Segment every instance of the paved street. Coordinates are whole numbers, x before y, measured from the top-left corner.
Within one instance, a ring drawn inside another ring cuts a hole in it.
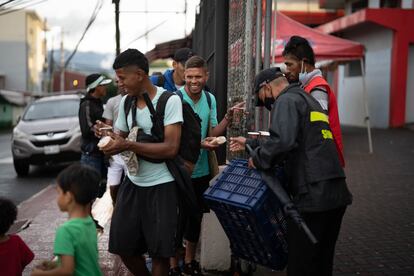
[[[347,165],[346,169],[350,188],[354,196],[354,203],[348,210],[345,216],[336,251],[334,272],[334,276],[361,275],[365,276],[378,275],[414,275],[414,188],[413,184],[414,174],[413,166],[414,162],[414,131],[405,129],[381,130],[373,130],[374,155],[368,154],[365,129],[350,129],[346,128],[344,132]],[[33,217],[32,226],[20,233],[36,253],[36,260],[52,257],[52,248],[54,229],[65,219],[65,215],[58,211],[55,202],[55,190],[51,187],[30,200],[37,204],[23,203],[20,212],[24,214],[41,206]],[[107,252],[107,244],[109,225],[105,224],[105,233],[99,239],[99,249],[101,266],[107,275],[126,275],[125,270],[119,265],[119,261]],[[95,206],[94,211],[99,216],[101,223],[109,222],[111,209],[107,194],[104,199]],[[286,275],[282,272],[273,272],[259,268],[255,275],[277,276]],[[30,268],[23,274],[28,275]]]
[[[11,142],[11,133],[3,131],[4,132],[0,132],[0,196],[4,196],[11,199],[17,204],[18,204],[40,191],[52,183],[57,174],[63,167],[45,167],[31,166],[30,173],[28,177],[21,178],[17,176],[14,170],[12,157],[10,144]]]

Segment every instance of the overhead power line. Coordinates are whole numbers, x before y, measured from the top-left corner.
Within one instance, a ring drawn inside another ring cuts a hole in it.
[[[166,20],[164,20],[164,21],[158,24],[152,28],[148,30],[144,33],[134,39],[127,44],[126,47],[127,47],[134,42],[140,39],[145,36],[152,31],[156,29],[162,25],[166,22],[168,21]]]
[[[103,0],[98,0],[94,10],[88,23],[82,35],[71,54],[66,61],[64,65],[66,68],[73,57],[76,53],[80,44],[84,38],[87,32],[94,22],[97,16],[103,5]]]
[[[0,7],[4,6],[11,2],[16,1],[14,0],[8,0],[10,1],[6,1],[5,3],[0,4]]]
[[[20,1],[16,2],[15,0],[10,0],[14,2],[11,3],[12,5],[2,8],[0,8],[0,16],[19,11],[39,4],[46,1],[48,0],[43,0],[37,1],[37,2],[32,0],[28,1]],[[3,5],[5,4],[7,3],[3,3]]]

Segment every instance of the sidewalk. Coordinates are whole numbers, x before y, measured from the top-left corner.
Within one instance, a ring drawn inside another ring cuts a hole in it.
[[[354,203],[348,209],[345,215],[342,228],[336,250],[334,272],[334,276],[360,275],[364,276],[379,275],[414,275],[414,131],[406,129],[378,130],[373,131],[373,138],[374,154],[369,154],[365,129],[353,128],[344,128],[344,137],[347,180],[354,197]],[[56,193],[53,187],[49,187],[37,195],[19,206],[19,218],[32,218],[31,226],[19,234],[32,249],[35,253],[35,259],[25,271],[24,275],[29,275],[32,268],[39,260],[52,258],[54,236],[56,227],[62,223],[66,218],[58,209],[55,198]],[[112,210],[111,200],[108,193],[95,204],[93,212],[105,229],[104,234],[99,237],[98,243],[101,267],[105,275],[129,275],[116,257],[107,252],[107,247],[110,217]],[[280,276],[284,272],[272,272],[260,268],[255,275]]]
[[[19,206],[19,220],[30,218],[31,220],[30,226],[26,229],[19,233],[22,238],[29,246],[35,254],[35,258],[26,268],[23,275],[29,275],[35,265],[42,260],[49,260],[53,258],[53,244],[56,228],[67,219],[67,215],[59,210],[56,203],[56,191],[54,186],[50,186],[45,189]],[[98,236],[98,248],[99,252],[101,269],[105,275],[116,276],[114,275],[125,276],[131,276],[116,256],[109,253],[107,249],[109,236],[109,224],[112,211],[112,202],[108,191],[101,199],[97,199],[93,207],[93,215],[105,229],[103,234]]]

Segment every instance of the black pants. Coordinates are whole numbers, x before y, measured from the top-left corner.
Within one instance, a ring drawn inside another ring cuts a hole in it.
[[[199,220],[192,219],[191,217],[186,219],[185,227],[184,232],[184,239],[190,242],[197,243],[199,239],[201,230],[202,213],[209,213],[209,209],[203,197],[204,192],[206,191],[209,186],[209,183],[211,179],[210,175],[209,175],[198,178],[192,178],[192,182],[198,203],[201,211]]]
[[[126,177],[120,187],[117,196],[117,200],[112,217],[111,226],[109,236],[109,252],[120,255],[133,256],[138,256],[148,252],[151,257],[168,258],[176,255],[177,215],[176,182],[171,182],[148,187],[141,187],[132,183],[130,179]]]
[[[323,212],[305,213],[301,213],[307,225],[318,241],[318,244],[312,245],[306,235],[290,220],[288,220],[288,263],[287,276],[331,276],[332,274],[335,246],[338,236],[343,216],[347,206]]]

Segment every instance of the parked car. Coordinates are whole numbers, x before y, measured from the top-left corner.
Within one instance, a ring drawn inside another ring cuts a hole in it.
[[[80,95],[58,95],[56,96],[47,96],[39,99],[29,104],[20,120],[13,130],[12,141],[11,145],[14,167],[18,176],[26,176],[29,172],[30,165],[38,165],[51,164],[70,161],[80,160],[80,152],[81,134],[78,117],[78,113],[80,101]]]

